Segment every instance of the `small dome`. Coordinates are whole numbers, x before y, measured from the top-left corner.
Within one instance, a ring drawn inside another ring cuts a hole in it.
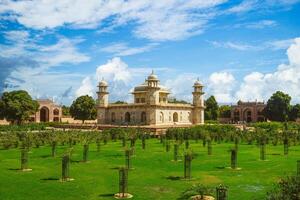
[[[203,87],[203,86],[199,80],[199,78],[195,81],[194,86],[198,86],[199,88],[199,86]]]
[[[156,74],[155,76],[153,69],[152,72],[148,77],[148,80],[158,80],[158,78]]]
[[[99,86],[106,86],[107,88],[108,84],[108,83],[103,79],[99,82]]]

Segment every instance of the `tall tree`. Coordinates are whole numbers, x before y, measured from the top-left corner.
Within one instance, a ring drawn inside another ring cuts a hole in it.
[[[97,119],[96,118],[96,112],[97,114],[96,108],[96,104],[93,98],[87,95],[83,96],[78,97],[75,101],[74,100],[70,108],[70,115],[76,119],[82,120],[83,124],[85,120]]]
[[[218,104],[214,96],[210,96],[205,102],[206,107],[205,112],[205,119],[208,120],[217,120],[218,116]]]
[[[4,92],[1,98],[0,103],[0,117],[4,117],[7,120],[13,123],[20,124],[29,119],[31,115],[38,111],[39,105],[37,101],[33,100],[29,94],[26,91],[22,90],[17,90],[19,91],[5,92]]]
[[[225,105],[223,105],[219,107],[219,116],[223,118],[230,118],[231,116],[231,106]]]
[[[266,116],[269,120],[276,121],[285,121],[287,118],[289,112],[290,106],[291,97],[287,94],[284,93],[280,91],[277,91],[277,92],[273,94],[267,102],[267,104],[264,111]]]
[[[2,99],[0,99],[0,120],[3,120],[4,118],[4,101],[3,103]]]
[[[70,116],[70,107],[63,105],[62,108],[62,114],[65,116]]]
[[[295,104],[297,105],[292,106],[290,111],[289,114],[289,120],[294,121],[298,118],[300,118],[300,104]]]

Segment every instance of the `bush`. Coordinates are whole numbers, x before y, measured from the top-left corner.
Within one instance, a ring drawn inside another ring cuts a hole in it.
[[[276,184],[275,184],[273,189],[267,193],[267,195],[266,200],[299,200],[300,198],[300,178],[296,176],[288,176],[288,177],[280,179],[280,181]]]

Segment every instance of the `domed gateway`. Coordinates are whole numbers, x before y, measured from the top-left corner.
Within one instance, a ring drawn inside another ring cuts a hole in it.
[[[193,99],[193,104],[186,103],[170,102],[168,101],[170,92],[167,88],[161,85],[157,75],[155,75],[153,71],[142,84],[135,87],[132,93],[134,97],[134,103],[128,104],[108,104],[108,97],[109,93],[107,89],[109,84],[103,80],[99,83],[97,112],[97,118],[98,124],[115,125],[149,125],[166,126],[181,125],[204,124],[204,113],[203,86],[198,79],[194,84]]]

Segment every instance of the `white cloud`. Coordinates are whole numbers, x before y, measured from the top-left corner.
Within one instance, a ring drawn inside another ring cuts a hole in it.
[[[251,73],[244,77],[244,79],[239,89],[236,94],[236,99],[247,100],[255,100],[253,99],[262,100],[267,100],[272,94],[278,90],[282,91],[289,94],[292,98],[293,102],[300,102],[300,49],[300,38],[295,38],[293,44],[288,48],[287,52],[289,63],[279,65],[276,71],[272,73],[262,74],[264,73],[256,72]]]
[[[249,23],[245,25],[246,28],[255,29],[261,29],[269,27],[273,27],[278,25],[276,21],[270,20],[260,20],[260,21]]]
[[[81,85],[76,91],[76,97],[82,96],[84,95],[88,95],[94,97],[95,97],[95,89],[93,88],[97,87],[92,83],[91,77],[87,77],[85,78],[84,78]]]
[[[130,90],[137,85],[143,83],[145,77],[150,74],[152,68],[136,67],[137,68],[129,67],[119,56],[107,61],[105,64],[101,65],[96,68],[96,72],[94,76],[88,76],[83,79],[81,86],[77,88],[78,94],[91,93],[96,94],[96,87],[99,81],[103,79],[108,82],[108,90],[110,94],[110,100],[111,102],[119,100],[131,102],[132,100],[132,95],[130,94]],[[155,71],[166,72],[169,68],[154,68]]]
[[[245,0],[243,1],[239,4],[234,6],[227,10],[227,12],[232,13],[237,13],[246,12],[252,10],[256,7],[256,2],[258,1],[252,0]]]
[[[211,41],[210,43],[214,46],[220,48],[227,48],[241,51],[252,50],[256,50],[257,48],[257,47],[247,44],[245,44],[234,42],[229,41],[225,42]]]
[[[267,47],[270,47],[275,50],[288,49],[288,48],[294,41],[294,39],[285,39],[283,40],[276,40],[268,42],[266,44]]]
[[[227,72],[215,72],[210,75],[208,79],[208,84],[207,89],[209,94],[214,95],[216,99],[219,103],[228,103],[233,101],[232,93],[235,85],[236,81],[234,77],[231,73]]]
[[[103,77],[105,80],[120,81],[121,81],[125,83],[126,85],[132,78],[132,74],[131,74],[127,64],[123,62],[120,58],[116,57],[107,62],[107,63],[96,68],[96,76],[98,81],[100,81]]]
[[[29,32],[25,31],[8,31],[4,32],[4,36],[8,44],[0,44],[2,51],[0,51],[0,56],[7,57],[20,57],[18,56],[28,57],[33,60],[38,61],[41,66],[46,67],[53,67],[68,63],[69,64],[76,64],[89,61],[90,57],[85,54],[78,51],[76,45],[84,41],[83,39],[68,39],[64,37],[60,37],[56,43],[48,45],[42,45],[38,44],[39,41],[31,36]]]
[[[197,79],[197,74],[191,73],[184,73],[174,77],[173,77],[165,81],[165,85],[171,92],[171,96],[175,97],[180,100],[184,100],[190,102],[192,102],[192,97],[193,85],[194,83]]]
[[[102,0],[91,0],[87,1],[79,0],[68,0],[54,1],[56,0],[42,1],[37,0],[29,1],[18,1],[6,0],[0,3],[0,13],[10,13],[10,17],[15,19],[21,24],[27,27],[37,29],[54,28],[66,25],[72,28],[97,28],[103,25],[104,21],[108,19],[112,22],[111,26],[114,27],[126,24],[132,22],[135,24],[134,33],[137,37],[160,41],[165,40],[177,40],[189,37],[200,33],[204,30],[208,20],[216,15],[215,7],[227,1],[225,0],[200,0],[182,1],[172,0],[164,1],[140,0],[139,1],[131,0],[127,1],[123,0],[108,1]]]
[[[129,47],[127,43],[115,43],[108,46],[104,47],[100,49],[101,51],[109,53],[113,53],[115,57],[116,56],[126,56],[133,55],[149,51],[156,47],[159,44],[157,43],[151,43],[144,46],[138,47]]]

